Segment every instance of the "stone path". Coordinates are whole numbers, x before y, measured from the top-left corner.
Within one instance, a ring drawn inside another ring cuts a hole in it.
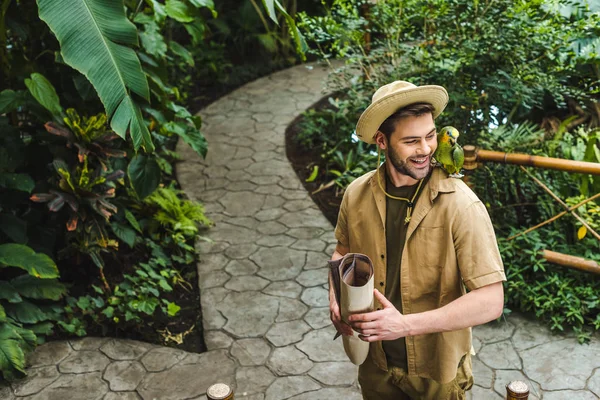
[[[39,347],[29,359],[29,378],[9,386],[0,384],[0,399],[71,400],[89,399],[204,400],[206,388],[214,382],[225,382],[235,388],[236,399],[268,400],[289,399],[360,399],[355,367],[347,361],[340,340],[332,342],[333,331],[328,315],[325,265],[334,247],[333,228],[310,199],[285,157],[284,131],[293,119],[322,96],[321,87],[327,70],[316,66],[298,66],[248,84],[209,106],[202,113],[209,149],[208,159],[202,160],[184,144],[177,149],[185,160],[177,166],[179,182],[190,197],[202,201],[216,225],[208,234],[212,241],[199,244],[202,261],[198,266],[207,353],[197,354],[126,340],[90,338],[49,343]],[[552,335],[543,325],[514,314],[506,322],[488,324],[474,329],[474,347],[478,353],[474,360],[475,385],[469,397],[476,400],[503,399],[507,382],[518,379],[528,382],[531,391],[530,399],[600,399],[600,337],[596,336],[589,345],[579,345],[572,335]]]

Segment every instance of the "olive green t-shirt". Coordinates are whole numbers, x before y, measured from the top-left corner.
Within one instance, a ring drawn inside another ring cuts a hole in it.
[[[400,273],[402,253],[406,239],[408,225],[404,222],[407,215],[408,202],[390,198],[386,196],[386,242],[387,262],[385,296],[402,314],[402,307],[400,285]],[[383,341],[382,344],[387,360],[389,366],[399,367],[407,370],[407,363],[405,339],[401,338],[391,341]],[[418,183],[411,186],[395,187],[386,173],[386,192],[392,196],[412,199],[419,185]],[[414,200],[416,202],[431,174],[429,174],[425,179]]]

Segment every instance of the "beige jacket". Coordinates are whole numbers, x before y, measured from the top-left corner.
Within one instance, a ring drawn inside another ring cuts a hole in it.
[[[470,290],[506,280],[493,228],[485,206],[462,180],[448,177],[444,170],[435,167],[416,204],[408,228],[405,246],[402,257],[401,282],[402,302],[404,314],[417,313],[442,307],[466,293],[465,286]],[[386,275],[386,239],[385,232],[386,198],[377,183],[374,170],[351,182],[344,195],[335,232],[337,240],[351,252],[367,254],[373,261],[375,270],[375,286],[381,293],[385,293]],[[406,337],[408,374],[433,379],[439,382],[449,382],[455,378],[460,360],[471,348],[471,328],[456,331]],[[373,342],[370,349],[371,356],[378,367],[387,371],[387,363],[381,342]],[[383,168],[379,168],[382,180],[385,181]],[[377,301],[375,307],[382,308]]]

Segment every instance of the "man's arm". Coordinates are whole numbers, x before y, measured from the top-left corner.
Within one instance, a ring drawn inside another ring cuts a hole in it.
[[[350,324],[356,330],[362,333],[361,338],[368,342],[383,340],[394,340],[402,337],[457,330],[482,324],[497,318],[502,314],[504,303],[504,296],[502,282],[497,282],[471,291],[441,308],[421,313],[402,315],[378,290],[374,291],[375,296],[383,306],[383,310],[361,314],[356,314],[349,317]]]
[[[330,318],[336,329],[340,333],[348,336],[352,336],[353,334],[352,330],[349,325],[342,321],[339,306],[337,302],[334,290],[334,286],[332,282],[331,271],[330,269],[329,274],[329,296]],[[331,258],[331,260],[337,260],[341,258],[349,252],[349,248],[342,245],[338,242]]]

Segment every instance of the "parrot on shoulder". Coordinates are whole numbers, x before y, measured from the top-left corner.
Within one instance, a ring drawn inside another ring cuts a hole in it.
[[[438,146],[434,154],[435,159],[448,173],[450,177],[461,178],[464,176],[460,172],[464,162],[464,153],[462,147],[457,142],[459,135],[459,133],[457,129],[451,126],[446,126],[441,129],[437,135]]]

